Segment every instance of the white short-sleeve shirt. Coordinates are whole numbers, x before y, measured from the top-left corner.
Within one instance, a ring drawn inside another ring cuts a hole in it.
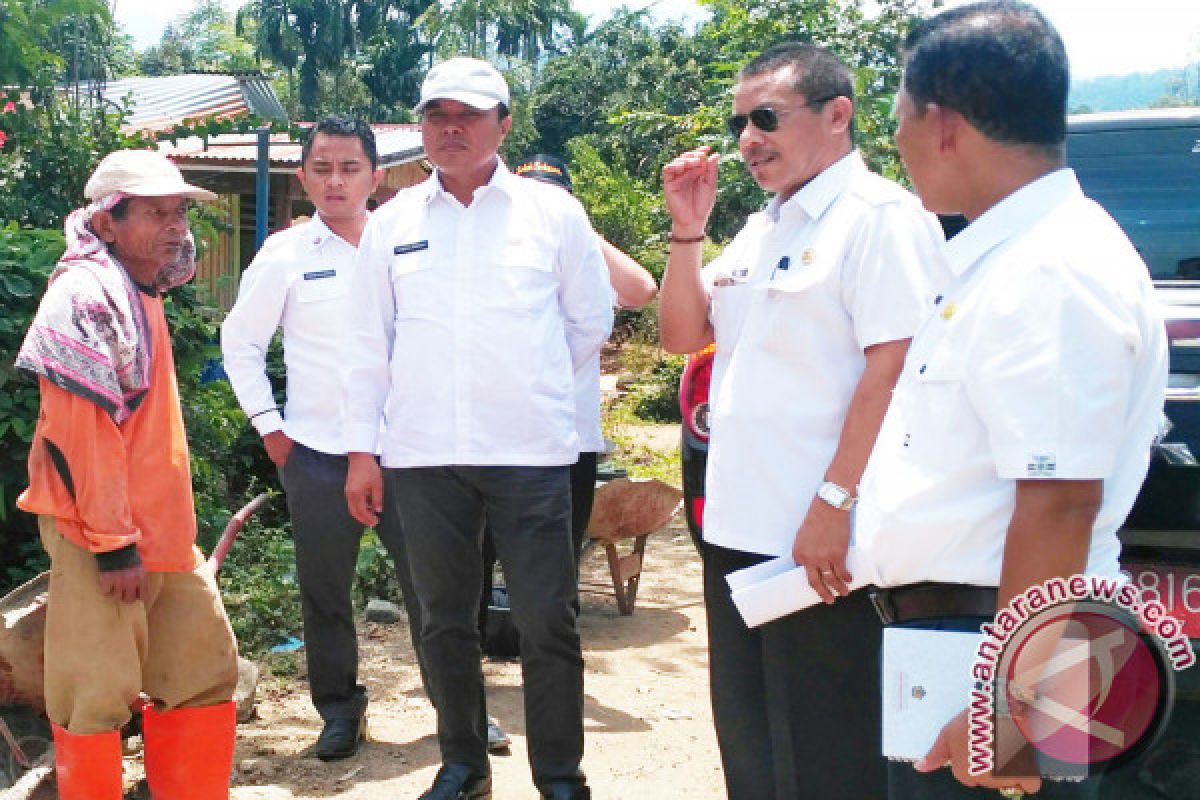
[[[978,218],[946,246],[948,261],[957,278],[915,337],[861,485],[856,530],[856,544],[870,556],[882,585],[893,586],[928,580],[998,586],[1007,530],[1014,508],[1016,479],[1103,479],[1103,500],[1094,528],[1087,565],[1088,573],[1116,575],[1120,548],[1116,532],[1131,507],[1146,473],[1150,447],[1159,427],[1167,372],[1167,342],[1147,269],[1125,235],[1103,209],[1082,194],[1072,171],[1063,168],[1021,188]]]
[[[821,173],[784,203],[773,202],[753,216],[721,255],[704,269],[716,346],[710,395],[711,433],[707,467],[704,539],[710,543],[735,550],[771,555],[790,553],[794,538],[837,447],[848,405],[865,366],[864,350],[871,345],[909,338],[932,304],[941,267],[941,232],[937,222],[908,191],[868,171],[857,153],[851,153]]]

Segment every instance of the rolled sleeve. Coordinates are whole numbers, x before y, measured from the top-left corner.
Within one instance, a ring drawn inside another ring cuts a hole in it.
[[[1028,275],[1014,275],[1004,296],[992,298],[996,322],[977,334],[966,367],[970,371],[969,396],[984,423],[999,479],[1107,479],[1113,473],[1122,441],[1140,338],[1137,325],[1115,303],[1105,302],[1103,293],[1089,291],[1085,277],[1067,274],[1054,264],[1030,268]]]
[[[376,452],[383,413],[391,385],[390,365],[395,329],[395,300],[391,281],[387,233],[373,219],[367,225],[360,242],[348,299],[342,357],[341,404],[343,420],[343,446],[347,452]]]

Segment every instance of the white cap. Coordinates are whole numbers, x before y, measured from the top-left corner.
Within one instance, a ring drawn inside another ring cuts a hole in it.
[[[130,195],[145,197],[181,196],[212,203],[218,197],[211,191],[186,183],[178,167],[163,154],[149,150],[119,150],[110,153],[102,159],[89,179],[84,191],[85,197],[94,202],[117,192],[123,192]]]
[[[422,85],[420,100],[414,111],[421,112],[432,101],[443,99],[455,100],[480,110],[489,110],[501,104],[508,106],[510,102],[509,88],[503,76],[488,62],[468,57],[456,57],[437,64],[428,73]]]

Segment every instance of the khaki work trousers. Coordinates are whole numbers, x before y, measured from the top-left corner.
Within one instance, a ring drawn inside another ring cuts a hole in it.
[[[72,734],[85,735],[117,730],[131,718],[130,706],[143,691],[159,710],[213,705],[231,700],[237,681],[237,645],[211,572],[204,563],[191,572],[148,573],[148,593],[141,602],[123,603],[100,594],[96,557],[63,538],[53,517],[41,516],[39,522],[42,542],[52,562],[45,639],[45,688],[48,717]]]

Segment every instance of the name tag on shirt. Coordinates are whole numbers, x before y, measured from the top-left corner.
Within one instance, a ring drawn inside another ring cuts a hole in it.
[[[398,245],[393,248],[394,255],[401,255],[420,251],[428,249],[429,245],[428,239],[420,241]]]
[[[740,267],[733,270],[730,274],[717,276],[714,281],[714,286],[719,287],[724,287],[737,285],[747,282],[749,275],[749,267]]]
[[[305,281],[336,277],[336,269],[329,269],[319,271],[307,272],[303,274],[303,278]]]

